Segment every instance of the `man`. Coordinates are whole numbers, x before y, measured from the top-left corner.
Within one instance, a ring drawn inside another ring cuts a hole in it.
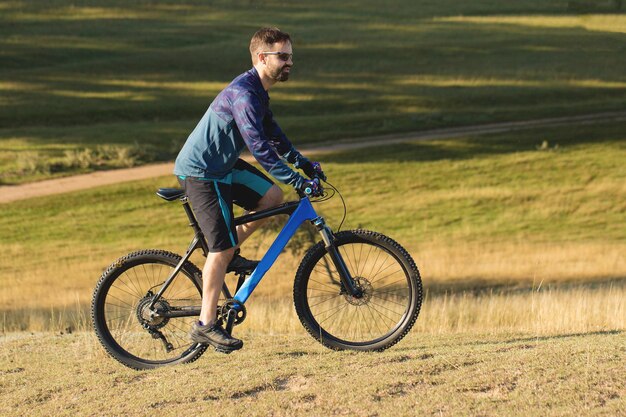
[[[292,64],[292,47],[290,35],[275,28],[261,28],[251,39],[250,46],[253,68],[234,79],[214,100],[183,146],[176,160],[174,173],[185,190],[209,246],[209,253],[203,269],[203,291],[200,321],[193,325],[190,336],[193,341],[212,345],[219,350],[227,352],[240,349],[244,342],[229,335],[216,320],[217,302],[227,271],[252,271],[258,263],[239,256],[239,247],[264,221],[259,221],[235,227],[233,220],[233,202],[248,211],[256,211],[279,205],[283,199],[282,190],[257,169],[238,157],[246,146],[263,168],[279,181],[300,190],[310,191],[315,196],[321,188],[316,177],[325,178],[319,164],[308,161],[292,145],[273,118],[269,105],[268,91],[274,84],[288,80]],[[304,171],[312,180],[306,179],[286,165],[283,159]]]

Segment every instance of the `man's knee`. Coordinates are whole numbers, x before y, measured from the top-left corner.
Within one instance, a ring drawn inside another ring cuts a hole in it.
[[[209,267],[214,266],[222,266],[227,265],[233,257],[235,249],[235,247],[218,252],[210,252],[207,257],[206,261],[205,266]]]
[[[282,203],[284,198],[284,194],[282,190],[278,186],[274,184],[270,188],[261,199],[258,205],[258,209],[263,209],[273,207],[278,205]]]

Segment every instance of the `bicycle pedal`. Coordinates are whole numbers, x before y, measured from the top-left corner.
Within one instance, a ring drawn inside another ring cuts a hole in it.
[[[232,273],[237,276],[239,277],[241,276],[246,277],[252,274],[253,273],[255,268],[249,269],[251,268],[233,268],[235,269],[231,269],[227,270],[227,273]]]

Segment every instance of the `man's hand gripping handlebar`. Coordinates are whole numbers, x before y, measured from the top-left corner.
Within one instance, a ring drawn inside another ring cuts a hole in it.
[[[301,167],[303,171],[308,177],[312,179],[317,178],[321,179],[322,181],[326,181],[326,176],[323,171],[319,162],[310,162],[308,161]]]
[[[310,180],[305,180],[302,184],[299,191],[304,194],[310,197],[318,197],[323,195],[323,188],[320,182],[319,178],[316,177]]]

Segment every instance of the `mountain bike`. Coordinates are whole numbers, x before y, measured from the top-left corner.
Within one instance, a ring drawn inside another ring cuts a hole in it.
[[[311,336],[328,348],[337,350],[382,351],[400,341],[409,331],[418,317],[422,301],[422,283],[418,269],[408,252],[399,244],[383,234],[360,229],[334,233],[313,207],[312,203],[324,201],[339,192],[327,182],[332,193],[325,191],[322,197],[315,199],[300,191],[298,200],[235,218],[236,225],[280,215],[289,215],[287,222],[253,271],[236,271],[237,281],[234,296],[225,281],[218,307],[218,317],[229,334],[246,319],[245,303],[301,225],[310,221],[322,238],[306,252],[295,275],[293,297],[296,312],[302,324]],[[189,341],[188,334],[192,323],[197,320],[201,310],[202,272],[189,259],[194,251],[201,250],[206,258],[208,247],[184,191],[176,188],[160,188],[156,194],[167,201],[180,201],[195,234],[183,256],[163,250],[151,249],[135,251],[116,260],[104,271],[95,288],[92,300],[92,320],[96,334],[107,352],[122,364],[135,369],[147,369],[196,361],[209,346]],[[339,231],[347,212],[344,201],[344,216]]]

